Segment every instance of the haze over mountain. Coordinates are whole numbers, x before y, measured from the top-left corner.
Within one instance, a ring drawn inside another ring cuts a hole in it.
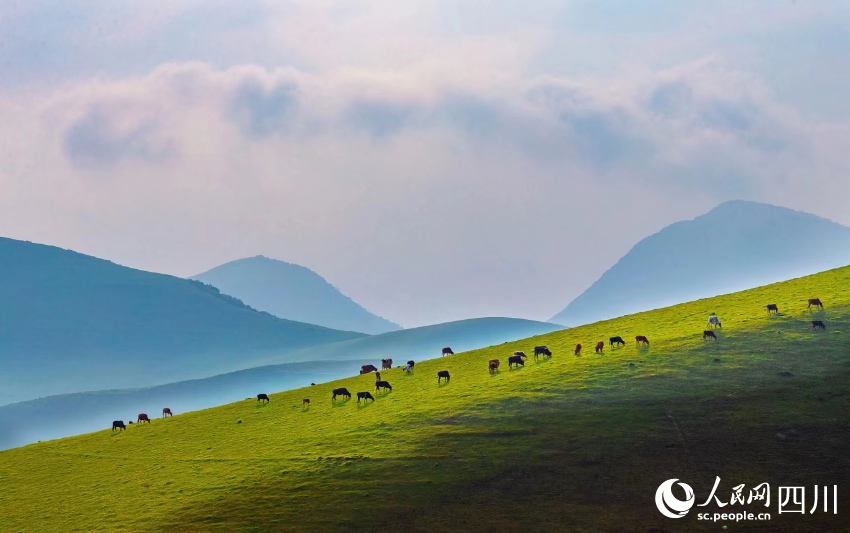
[[[261,392],[270,393],[338,379],[357,373],[360,365],[375,361],[318,361],[258,367],[201,379],[191,380],[144,388],[94,391],[58,395],[0,406],[0,450],[23,445],[40,440],[46,440],[103,429],[114,420],[135,421],[137,414],[143,412],[154,418],[160,416],[163,407],[168,407],[176,414],[207,408],[252,397]]]
[[[737,200],[723,203],[707,213],[692,220],[677,222],[642,240],[583,293],[572,301],[565,309],[551,318],[552,322],[573,326],[776,282],[850,264],[850,228],[811,214],[766,204]]]
[[[0,406],[0,449],[96,430],[116,419],[128,420],[141,411],[158,417],[163,406],[178,412],[207,408],[243,399],[261,392],[276,392],[358,374],[360,365],[370,363],[379,366],[382,358],[392,357],[396,367],[411,359],[418,361],[441,357],[441,349],[448,345],[458,352],[500,344],[562,329],[559,325],[511,318],[482,318],[409,329],[317,346],[277,356],[277,361],[308,360],[303,362],[267,365],[211,377],[137,389],[107,390],[58,395]]]
[[[393,358],[396,366],[410,359],[417,361],[441,356],[442,347],[451,347],[455,353],[499,344],[563,329],[563,326],[554,323],[503,317],[487,317],[470,319],[408,329],[343,341],[315,347],[301,349],[268,359],[264,363],[269,364],[315,360],[338,360],[372,358],[377,361],[384,358]]]
[[[339,331],[310,324],[283,320],[251,308],[203,283],[124,267],[105,260],[50,246],[0,237],[0,405],[54,394],[111,388],[140,387],[212,375],[256,366],[258,359],[305,347],[361,337],[360,333]]]
[[[217,287],[221,292],[237,297],[253,308],[270,313],[280,318],[321,325],[329,328],[375,334],[402,329],[398,325],[371,313],[342,293],[318,274],[305,267],[261,256],[256,256],[237,260],[221,265],[191,278]]]

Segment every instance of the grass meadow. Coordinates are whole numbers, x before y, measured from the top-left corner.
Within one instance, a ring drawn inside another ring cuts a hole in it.
[[[771,521],[707,523],[696,519],[697,507],[682,519],[667,519],[655,509],[655,490],[661,482],[674,477],[691,484],[701,504],[720,475],[719,497],[728,502],[734,485],[806,486],[839,484],[839,494],[847,490],[850,398],[850,267],[734,294],[711,298],[418,363],[410,376],[398,368],[382,372],[393,392],[375,393],[372,373],[276,394],[267,405],[251,399],[112,432],[106,419],[103,431],[0,452],[0,531],[475,531],[722,531],[831,531],[850,530],[850,510],[839,500],[839,514],[778,515],[773,494],[770,507],[744,506],[750,512],[771,512]],[[377,401],[358,405],[357,400],[331,402],[331,389],[344,386],[352,392],[371,391]],[[715,311],[723,322],[716,342],[701,339],[707,316]],[[530,356],[524,367],[508,370],[507,356],[520,349]],[[533,347],[544,343],[554,352],[553,358],[533,360]],[[825,310],[808,312],[805,301],[816,296],[824,300]],[[375,361],[392,356],[398,365],[408,359],[402,352],[375,355]],[[622,335],[627,345],[610,349],[607,338]],[[450,370],[451,382],[437,385],[438,370]],[[501,372],[490,375],[486,362],[501,359]],[[647,335],[652,346],[638,349],[634,336]],[[827,331],[811,330],[813,318],[826,321]],[[764,305],[777,303],[781,314],[768,317]],[[593,353],[597,340],[606,340],[603,355]],[[581,356],[572,354],[576,342],[584,346]],[[310,408],[300,406],[304,397],[312,399]]]

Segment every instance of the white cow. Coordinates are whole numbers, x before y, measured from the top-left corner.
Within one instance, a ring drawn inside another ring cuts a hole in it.
[[[716,315],[713,314],[709,316],[708,321],[708,325],[712,326],[722,327],[721,323]]]

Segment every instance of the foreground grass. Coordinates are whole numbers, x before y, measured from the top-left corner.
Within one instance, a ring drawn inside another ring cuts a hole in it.
[[[701,504],[718,475],[722,479],[719,496],[727,502],[733,485],[835,485],[847,487],[850,386],[850,267],[784,283],[585,326],[417,364],[413,376],[396,369],[382,373],[395,390],[376,395],[376,403],[330,402],[332,387],[375,392],[372,374],[273,395],[266,406],[250,400],[129,428],[124,433],[101,432],[0,452],[0,531],[355,531],[645,531],[656,526],[671,531],[720,531],[721,525],[696,521],[696,509],[680,520],[665,519],[654,506],[655,489],[665,479],[678,478],[692,485]],[[839,531],[847,528],[849,513],[779,516],[772,500],[770,522],[728,523],[729,531]],[[508,370],[505,357],[518,348],[530,353],[536,344],[547,344],[555,354],[551,360],[529,360],[524,368]],[[717,312],[724,323],[717,342],[702,342],[701,333],[710,312]],[[821,297],[827,310],[810,314],[804,307],[809,297]],[[637,349],[632,341],[638,333],[650,337],[651,349]],[[494,357],[502,360],[501,373],[489,375],[486,362]],[[620,334],[628,345],[610,350],[607,338]],[[762,307],[776,302],[783,314],[769,318]],[[438,386],[436,372],[449,369],[452,382]],[[826,332],[811,330],[812,318],[826,321]],[[593,354],[593,343],[606,340],[605,354]],[[579,358],[571,352],[578,341],[585,347]],[[311,397],[313,407],[301,409],[301,398]],[[375,354],[402,361],[405,354]]]

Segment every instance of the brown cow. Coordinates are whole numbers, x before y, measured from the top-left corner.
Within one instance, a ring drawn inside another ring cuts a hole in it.
[[[819,298],[808,299],[808,305],[807,309],[811,310],[811,307],[814,306],[820,308],[821,310],[823,309],[823,305]]]
[[[360,375],[365,374],[371,372],[377,372],[378,370],[374,365],[368,364],[370,365],[365,365],[361,366]]]
[[[168,409],[167,407],[162,409],[162,416],[164,417],[169,416],[173,416],[173,414],[169,407]]]
[[[640,335],[639,335],[635,337],[636,343],[636,344],[640,345],[642,344],[648,346],[649,346],[649,342],[646,336]]]
[[[499,359],[489,360],[488,367],[491,374],[495,373],[498,369],[500,365],[500,361],[498,360]]]
[[[717,340],[717,338],[713,330],[704,330],[703,339],[704,341],[708,338],[713,338],[711,339]]]
[[[375,373],[376,377],[376,381],[381,381],[381,377],[380,372],[377,372]]]
[[[576,356],[580,356],[582,345],[581,344],[577,344],[575,348],[575,352],[574,352]]]
[[[137,424],[140,423],[145,422],[150,423],[150,420],[147,414],[143,413],[139,413],[137,419]]]
[[[310,405],[310,399],[308,398],[304,398],[302,401],[302,408],[305,407],[309,407]]]
[[[446,347],[442,349],[442,354],[443,356],[448,355],[453,355],[454,353],[450,347]]]
[[[393,361],[390,357],[389,359],[382,359],[382,370],[391,369],[392,367]]]
[[[599,340],[595,348],[596,353],[602,353],[604,348],[604,341]]]
[[[765,307],[769,315],[772,312],[778,315],[778,306],[775,304],[769,304]]]

